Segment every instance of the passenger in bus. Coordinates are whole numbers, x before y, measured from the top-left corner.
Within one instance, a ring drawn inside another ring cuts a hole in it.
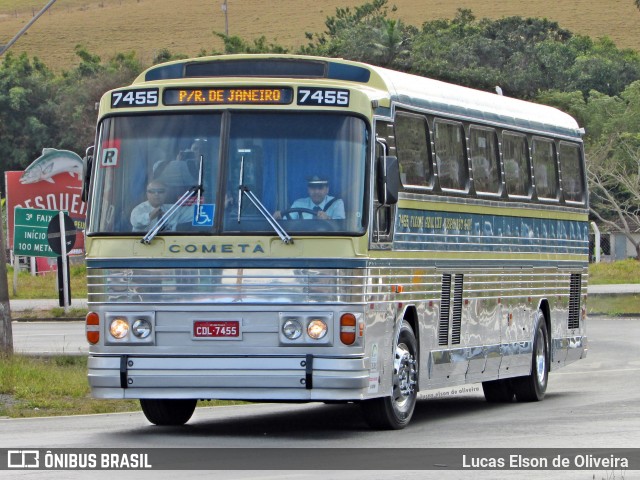
[[[146,196],[147,200],[141,203],[134,208],[131,213],[130,220],[134,231],[146,231],[158,221],[171,206],[171,204],[166,203],[167,193],[167,187],[162,181],[154,180],[147,185],[146,192]]]
[[[311,219],[315,218],[327,220],[332,219],[345,219],[345,213],[344,202],[340,199],[329,195],[329,183],[327,179],[317,176],[313,176],[308,181],[307,185],[308,193],[308,197],[295,200],[292,204],[289,210],[303,209],[310,211],[293,211],[284,215],[291,219]],[[274,218],[278,219],[282,218],[282,212],[277,210],[274,214]]]
[[[196,178],[191,172],[189,164],[194,158],[194,154],[191,150],[179,151],[175,160],[169,161],[166,164],[155,169],[153,177],[164,183],[167,188],[167,201],[171,202],[175,201],[190,188],[196,184]]]

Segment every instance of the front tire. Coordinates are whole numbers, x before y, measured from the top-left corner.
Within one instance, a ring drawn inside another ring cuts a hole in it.
[[[197,403],[197,399],[141,399],[140,404],[143,412],[148,420],[155,425],[164,426],[170,426],[183,425],[190,419],[194,412]]]
[[[392,395],[384,397],[362,401],[361,405],[365,419],[372,428],[388,430],[398,430],[407,426],[413,414],[417,399],[418,364],[418,344],[412,328],[407,321],[403,319],[395,347]]]
[[[523,377],[513,378],[512,383],[516,397],[519,402],[529,402],[540,401],[544,398],[547,387],[550,362],[548,330],[546,324],[545,317],[542,311],[538,311],[536,318],[536,333],[534,338],[532,358],[532,372],[528,375]]]

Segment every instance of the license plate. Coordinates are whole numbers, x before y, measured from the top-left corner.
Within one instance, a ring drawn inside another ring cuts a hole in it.
[[[241,333],[240,322],[237,320],[230,320],[228,321],[194,321],[193,328],[193,334],[194,338],[234,339],[241,339]]]

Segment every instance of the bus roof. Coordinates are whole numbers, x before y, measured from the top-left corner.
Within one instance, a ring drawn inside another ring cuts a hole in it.
[[[581,138],[584,132],[571,116],[555,108],[504,96],[358,62],[334,58],[293,55],[269,54],[241,54],[204,57],[174,61],[154,66],[146,70],[135,80],[134,84],[144,83],[149,81],[206,78],[279,78],[292,80],[330,80],[365,85],[370,88],[361,89],[374,100],[379,100],[381,105],[385,103],[427,110],[436,114],[440,113],[464,119],[472,119],[505,126]]]

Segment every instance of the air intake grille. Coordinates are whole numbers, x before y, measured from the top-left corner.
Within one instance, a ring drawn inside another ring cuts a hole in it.
[[[580,327],[580,314],[581,284],[582,274],[571,274],[570,281],[569,309],[568,322],[568,329],[575,329]]]
[[[454,278],[453,313],[452,320],[452,327],[451,344],[460,344],[461,328],[462,306],[463,280],[463,274],[456,274]]]
[[[441,294],[440,317],[438,336],[439,345],[447,345],[448,343],[449,330],[451,295],[451,274],[442,274],[442,290]]]
[[[463,274],[455,274],[453,277],[453,305],[451,301],[452,274],[442,274],[442,285],[440,315],[438,334],[438,344],[442,346],[449,344],[449,333],[451,328],[451,344],[460,344],[461,334],[461,326],[463,294]]]

